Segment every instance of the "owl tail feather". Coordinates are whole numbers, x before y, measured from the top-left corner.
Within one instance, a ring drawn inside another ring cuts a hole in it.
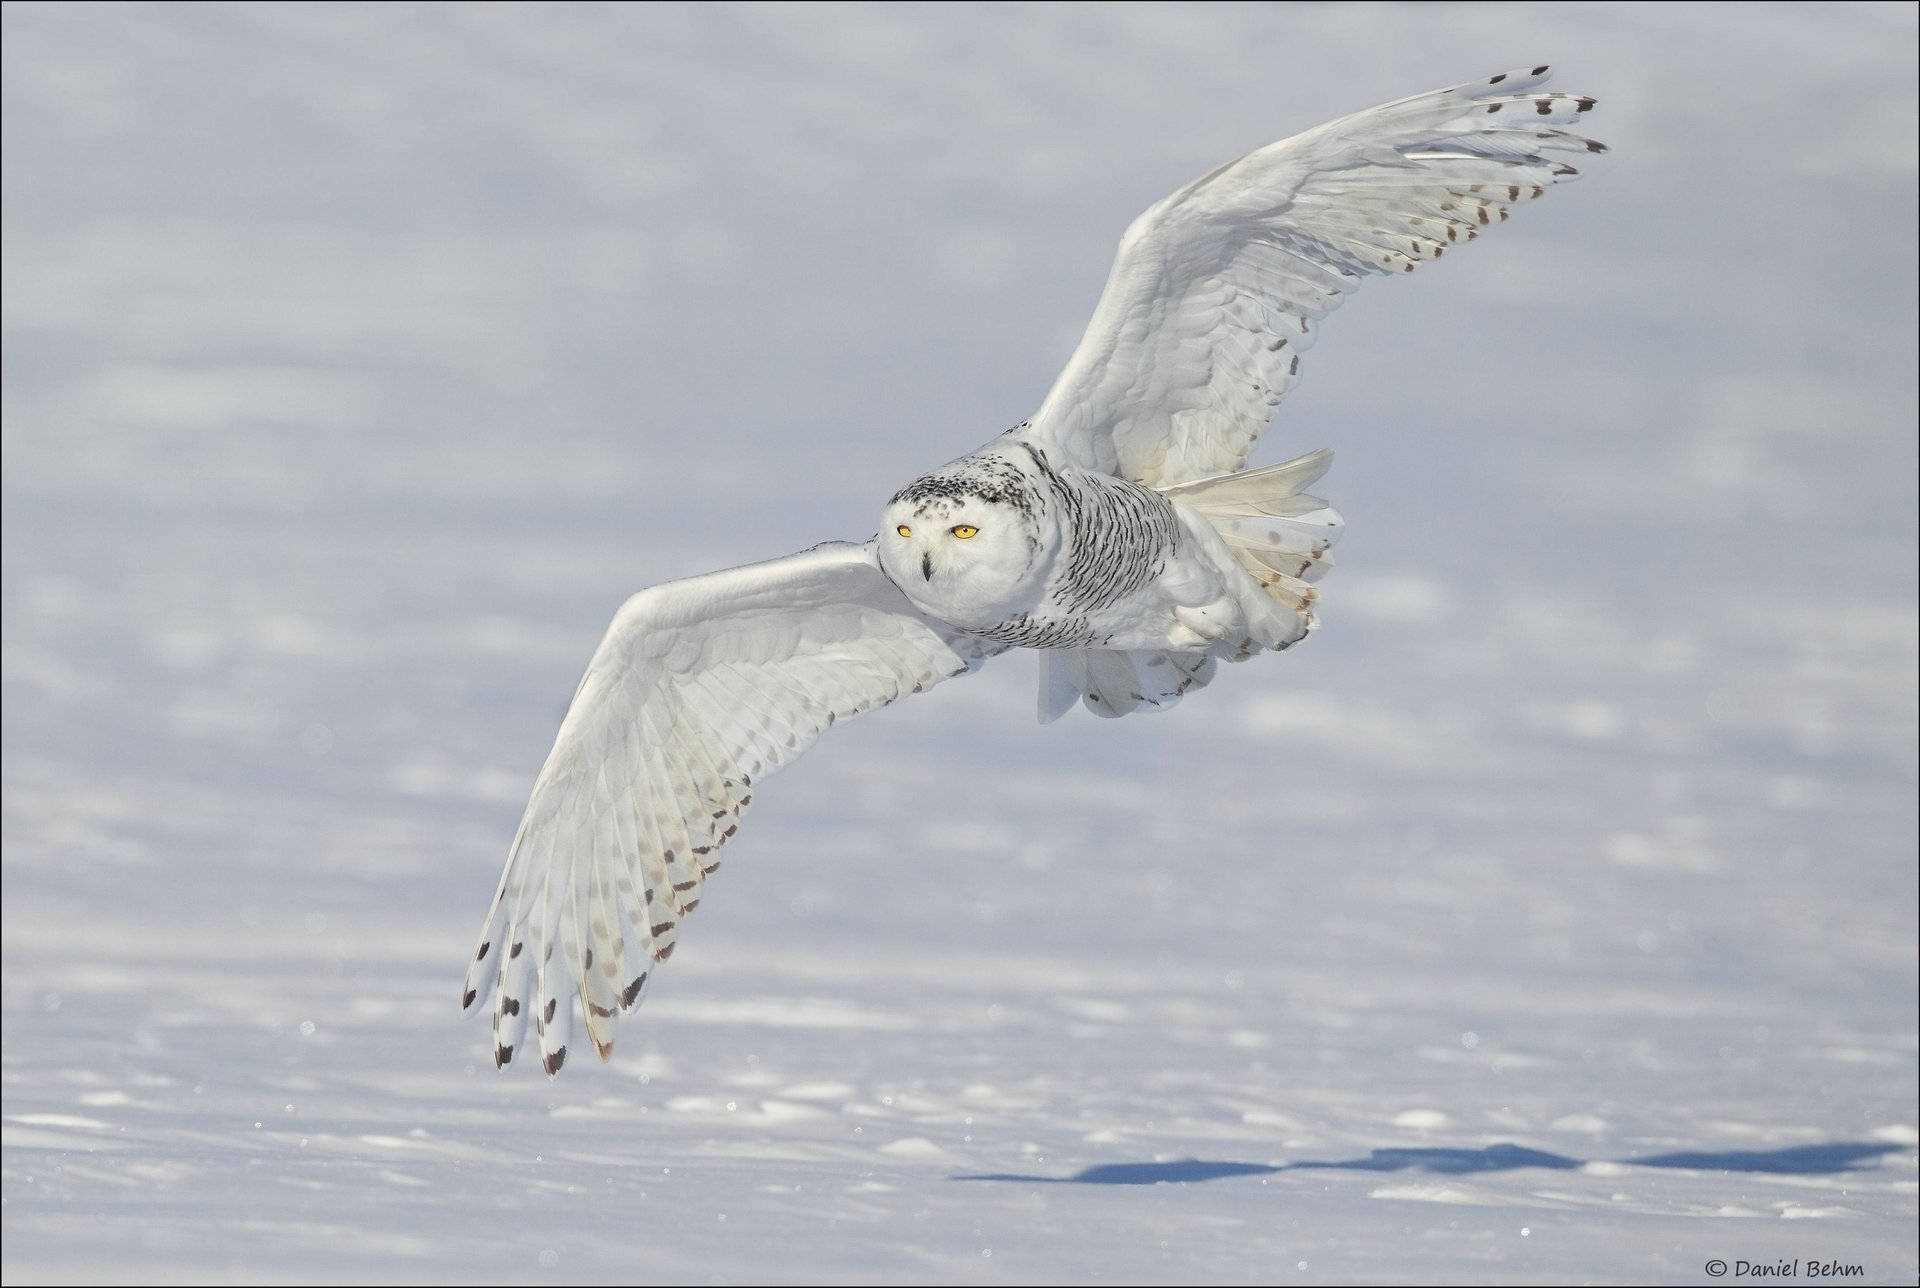
[[[1332,451],[1323,449],[1278,465],[1159,489],[1164,495],[1204,517],[1238,561],[1278,603],[1301,612],[1313,597],[1299,584],[1316,582],[1332,565],[1330,548],[1342,524],[1340,516],[1323,499],[1304,493],[1332,464]]]
[[[1184,693],[1207,684],[1216,672],[1216,659],[1208,653],[1161,650],[1048,649],[1040,651],[1039,720],[1048,724],[1066,713],[1083,695],[1089,711],[1104,718],[1115,718],[1137,711],[1162,710],[1175,704]]]

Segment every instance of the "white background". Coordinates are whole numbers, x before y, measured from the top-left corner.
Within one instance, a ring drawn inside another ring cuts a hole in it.
[[[1841,1260],[1873,1282],[1913,1282],[1915,1259],[1915,17],[1911,6],[703,6],[8,6],[5,12],[4,881],[4,1252],[7,1281],[1696,1282],[1706,1261]],[[461,974],[526,792],[585,659],[621,598],[648,583],[869,533],[892,491],[1031,412],[1084,324],[1121,228],[1149,202],[1233,155],[1351,109],[1545,59],[1602,106],[1583,121],[1616,150],[1471,251],[1364,293],[1329,325],[1255,463],[1335,447],[1327,494],[1350,522],[1312,641],[1230,671],[1163,717],[1032,723],[1033,663],[1022,656],[835,733],[768,789],[610,1065],[492,1071],[485,1023],[454,1018]]]

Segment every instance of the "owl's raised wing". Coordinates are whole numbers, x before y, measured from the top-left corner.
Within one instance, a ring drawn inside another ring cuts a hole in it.
[[[590,1037],[603,1060],[610,1052],[617,1015],[637,1005],[654,963],[671,954],[677,921],[692,910],[762,778],[806,749],[831,724],[972,670],[1001,647],[965,636],[921,615],[882,574],[869,544],[829,543],[789,557],[661,585],[635,595],[620,609],[586,671],[532,792],[465,983],[462,1006],[469,1011],[493,999],[496,1064],[505,1065],[521,1045],[531,1003],[546,1072],[557,1073],[567,1054],[574,994],[580,997]]]
[[[1370,274],[1409,272],[1508,217],[1509,205],[1529,200],[1578,173],[1554,154],[1605,150],[1603,146],[1557,128],[1594,106],[1594,99],[1541,92],[1548,70],[1544,65],[1422,95],[1345,117],[1249,154],[1189,184],[1139,216],[1125,234],[1090,326],[1038,412],[1017,434],[1043,448],[1057,462],[1110,472],[1149,486],[1164,486],[1239,470],[1280,399],[1298,379],[1299,356],[1314,340],[1314,327]]]

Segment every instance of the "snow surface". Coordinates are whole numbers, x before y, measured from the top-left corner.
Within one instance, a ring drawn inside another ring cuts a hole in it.
[[[1702,1282],[1706,1262],[1840,1261],[1869,1283],[1916,1278],[1914,9],[1910,6],[755,8],[9,5],[5,11],[4,1270],[11,1282]],[[1228,673],[1168,716],[1036,726],[1025,658],[838,731],[768,791],[611,1065],[492,1071],[485,1024],[455,1018],[459,980],[522,802],[580,669],[619,600],[646,583],[869,532],[887,494],[1031,411],[1086,320],[1119,230],[1144,205],[1223,159],[1346,110],[1549,57],[1616,152],[1467,255],[1367,291],[1334,321],[1257,461],[1334,446],[1326,488],[1350,521],[1315,639]]]

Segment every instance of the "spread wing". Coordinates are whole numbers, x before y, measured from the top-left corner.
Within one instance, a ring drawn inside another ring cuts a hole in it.
[[[659,586],[637,594],[621,608],[590,663],[536,782],[466,980],[462,1002],[468,1011],[493,999],[496,1064],[505,1065],[521,1045],[531,1003],[544,1066],[553,1075],[565,1060],[576,993],[598,1054],[608,1057],[617,1015],[637,1005],[653,965],[671,954],[677,922],[693,909],[763,777],[804,751],[829,725],[972,670],[999,647],[963,635],[919,614],[879,570],[871,544],[831,543],[785,558]]]
[[[1594,106],[1594,99],[1545,92],[1548,68],[1538,66],[1376,107],[1260,149],[1195,181],[1146,211],[1128,228],[1089,328],[1036,415],[1018,433],[1063,463],[1110,472],[1153,487],[1238,471],[1280,399],[1293,385],[1317,324],[1370,274],[1411,272],[1507,218],[1510,205],[1532,199],[1578,172],[1555,154],[1606,150],[1603,146],[1558,128]]]

